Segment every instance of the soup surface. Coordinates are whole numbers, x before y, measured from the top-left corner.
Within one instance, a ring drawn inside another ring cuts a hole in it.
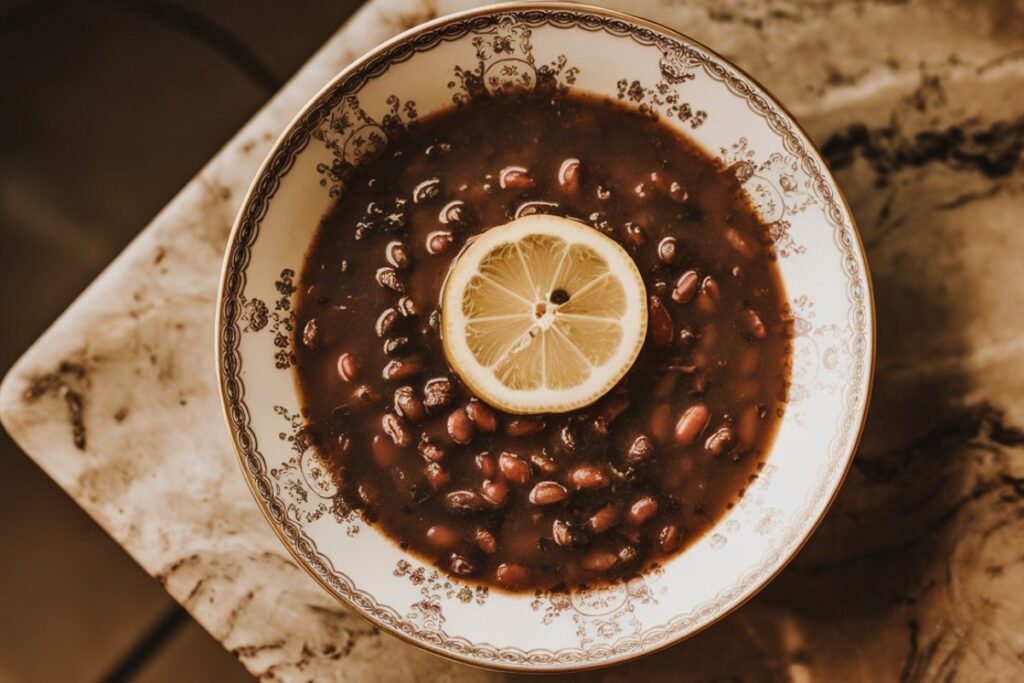
[[[514,590],[569,589],[606,583],[641,572],[688,546],[715,524],[758,476],[784,411],[790,363],[788,312],[767,229],[756,217],[734,173],[658,120],[608,101],[577,95],[546,94],[480,100],[423,119],[376,158],[360,167],[324,220],[306,257],[297,304],[296,368],[308,438],[330,460],[342,485],[341,501],[402,546],[457,577]],[[439,294],[452,260],[470,236],[534,212],[556,213],[590,225],[623,245],[639,267],[648,296],[648,335],[639,356],[620,383],[591,406],[561,414],[515,415],[503,413],[470,394],[446,362],[440,334]]]

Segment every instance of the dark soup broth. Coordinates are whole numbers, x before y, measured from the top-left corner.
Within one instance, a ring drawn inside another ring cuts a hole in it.
[[[595,97],[547,94],[482,99],[427,117],[355,172],[315,236],[302,273],[297,306],[296,371],[308,433],[342,480],[341,506],[360,510],[364,518],[402,547],[455,576],[512,590],[563,589],[600,585],[639,573],[688,547],[717,522],[759,475],[784,412],[790,363],[790,337],[784,292],[767,228],[758,220],[735,176],[692,142],[655,118]],[[638,358],[618,385],[590,406],[567,413],[520,416],[503,413],[472,395],[446,362],[439,334],[439,292],[451,262],[467,238],[529,212],[555,213],[581,221],[620,243],[636,262],[648,293],[648,336]]]

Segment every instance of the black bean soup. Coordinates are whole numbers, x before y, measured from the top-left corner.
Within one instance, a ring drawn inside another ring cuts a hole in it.
[[[357,171],[316,235],[302,273],[297,312],[296,366],[308,436],[331,461],[342,484],[340,507],[361,510],[363,517],[402,546],[457,577],[514,590],[589,588],[642,572],[693,543],[727,511],[759,475],[784,409],[790,361],[788,312],[767,229],[758,221],[733,173],[655,118],[594,97],[549,94],[480,100],[427,118]],[[533,211],[574,217],[624,245],[644,276],[649,308],[649,333],[640,356],[621,382],[593,405],[566,414],[506,415],[472,396],[447,365],[439,336],[439,291],[452,259],[469,236]]]

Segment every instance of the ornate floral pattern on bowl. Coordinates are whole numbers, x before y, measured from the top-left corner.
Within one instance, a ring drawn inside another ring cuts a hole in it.
[[[556,3],[528,3],[475,10],[425,24],[381,46],[346,69],[306,106],[277,142],[250,189],[228,242],[218,312],[217,357],[225,413],[245,475],[266,518],[299,563],[339,600],[385,630],[436,653],[478,665],[522,671],[569,670],[606,665],[654,651],[693,634],[728,613],[766,583],[802,545],[826,511],[851,461],[866,410],[874,352],[874,317],[867,266],[852,217],[819,154],[786,112],[757,83],[702,45],[650,22],[603,9]],[[667,565],[625,583],[587,592],[510,595],[456,580],[419,563],[336,503],[338,484],[305,437],[292,372],[293,298],[299,269],[315,228],[358,164],[386,145],[390,136],[425,114],[497,91],[575,88],[616,98],[659,117],[688,134],[736,174],[771,230],[795,320],[794,364],[790,406],[761,478],[711,532]]]

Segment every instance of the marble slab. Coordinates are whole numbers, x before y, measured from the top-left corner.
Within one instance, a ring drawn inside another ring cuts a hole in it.
[[[1024,9],[1014,0],[976,2],[882,1],[616,0],[607,4],[670,24],[725,54],[765,84],[801,121],[828,157],[858,219],[873,270],[879,327],[877,375],[868,426],[856,461],[836,504],[806,548],[770,586],[732,616],[682,645],[630,664],[585,675],[597,680],[749,681],[1024,680],[1024,388]],[[274,138],[305,101],[351,59],[407,26],[475,3],[460,0],[373,0],[346,24],[259,114],[204,168],[17,363],[0,388],[0,418],[21,447],[252,672],[267,681],[471,681],[503,676],[447,662],[378,632],[331,600],[289,557],[261,516],[242,479],[221,416],[213,362],[214,302],[223,246],[242,195]]]

